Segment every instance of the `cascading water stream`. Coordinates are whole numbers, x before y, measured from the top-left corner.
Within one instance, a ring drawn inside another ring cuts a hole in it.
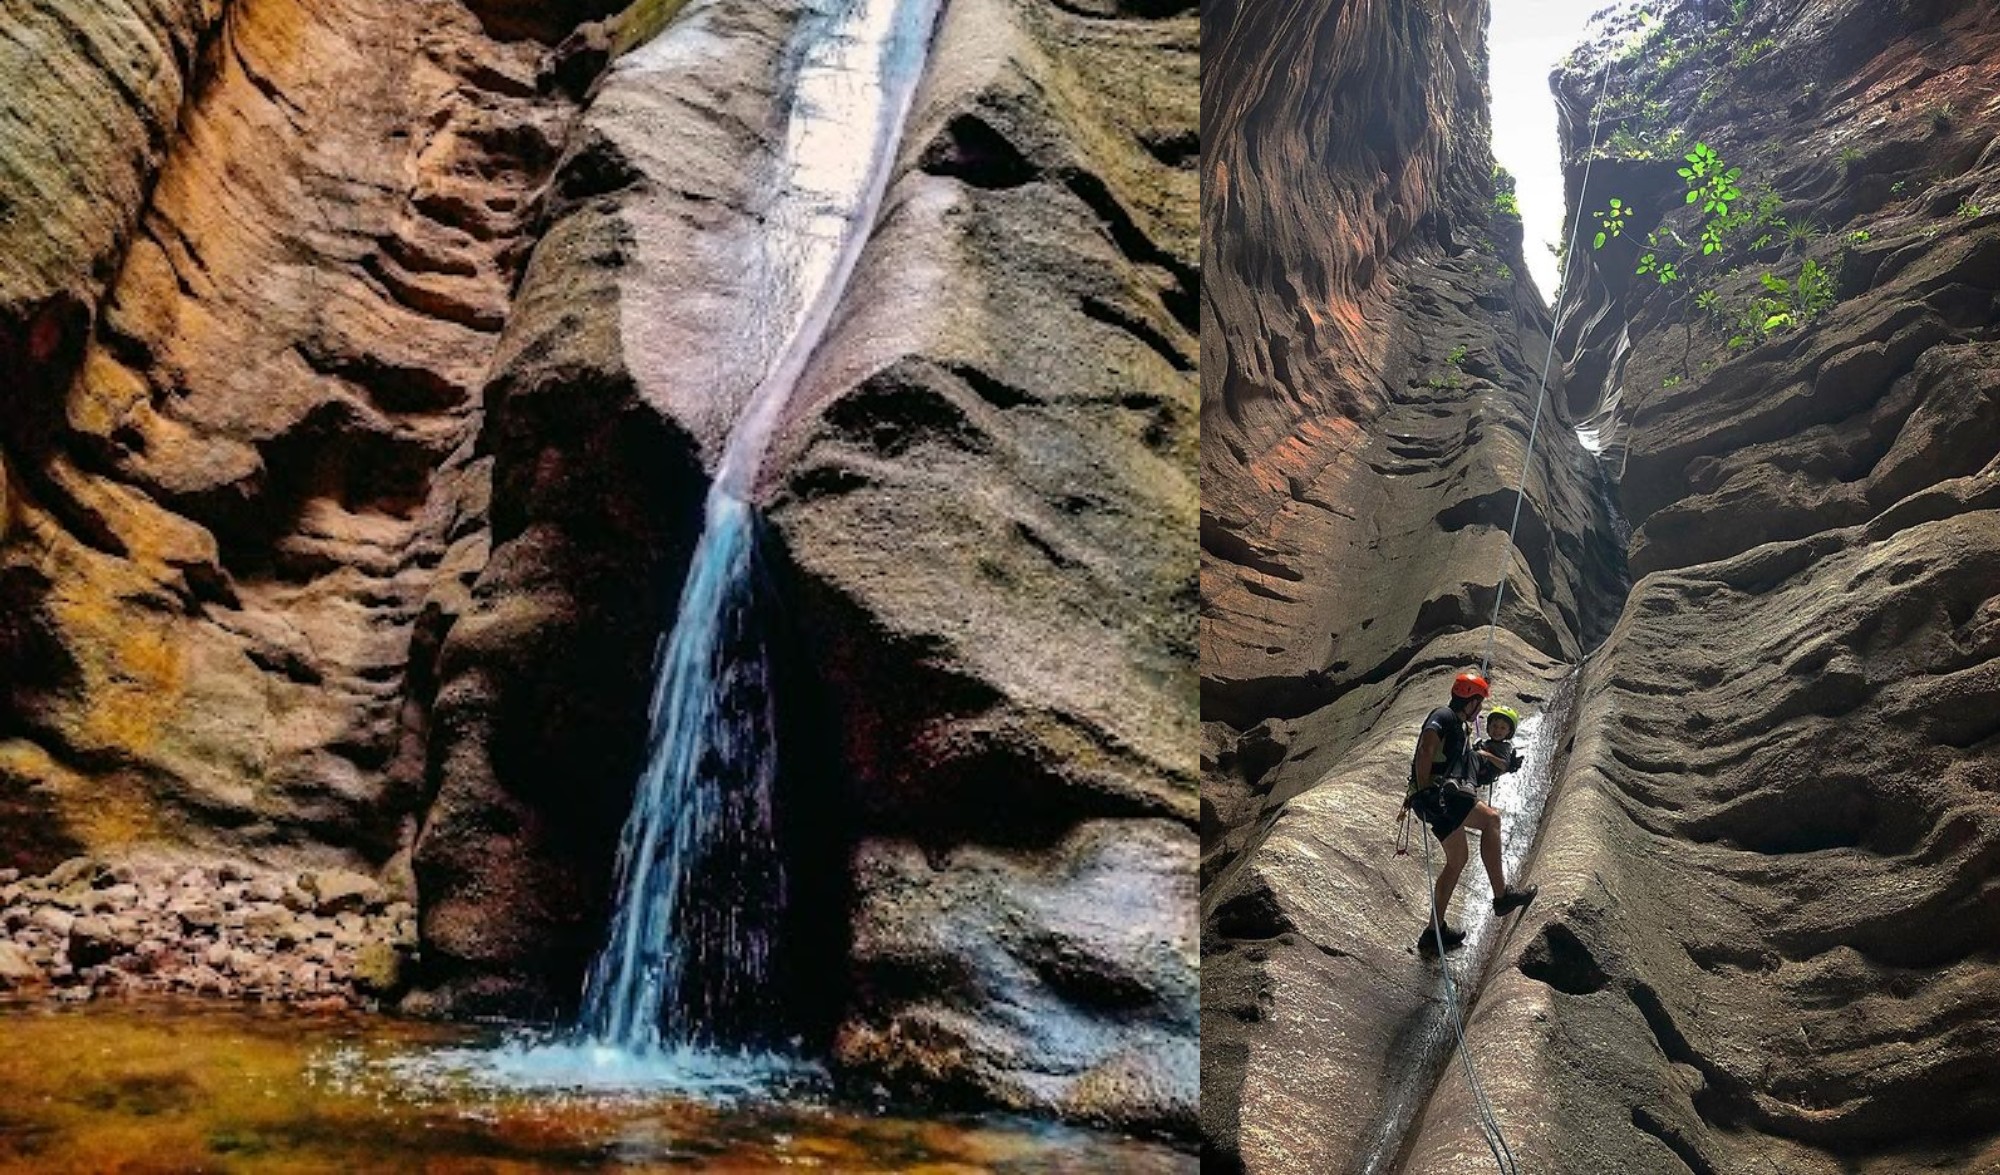
[[[488,1051],[448,1051],[396,1066],[413,1085],[462,1080],[521,1088],[653,1089],[729,1097],[808,1077],[812,1066],[759,1051],[782,1045],[783,1008],[771,984],[787,887],[772,805],[777,763],[771,669],[759,609],[758,517],[750,501],[768,440],[795,386],[826,333],[879,212],[944,0],[807,0],[788,55],[789,103],[784,139],[758,210],[764,231],[756,267],[762,314],[757,351],[774,357],[738,413],[705,503],[704,521],[669,631],[656,655],[647,758],[619,844],[615,911],[603,945],[588,971],[578,1025],[560,1041],[526,1040]]]
[[[675,621],[657,662],[648,757],[619,846],[617,908],[604,946],[589,972],[578,1031],[589,1042],[643,1053],[665,1045],[747,1044],[768,1021],[769,968],[785,886],[772,815],[775,745],[767,654],[755,614],[756,515],[748,502],[770,433],[832,318],[880,207],[939,9],[939,0],[823,0],[798,26],[798,65],[781,159],[783,175],[765,209],[764,283],[780,345],[731,432],[706,503],[705,521],[680,598]]]

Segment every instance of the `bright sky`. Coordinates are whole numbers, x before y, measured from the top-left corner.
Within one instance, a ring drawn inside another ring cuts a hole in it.
[[[1493,140],[1495,159],[1516,177],[1519,203],[1525,230],[1524,250],[1529,271],[1546,299],[1552,299],[1558,282],[1558,261],[1544,244],[1566,237],[1555,103],[1547,79],[1555,64],[1581,41],[1591,13],[1613,5],[1617,0],[1494,0],[1489,37]]]

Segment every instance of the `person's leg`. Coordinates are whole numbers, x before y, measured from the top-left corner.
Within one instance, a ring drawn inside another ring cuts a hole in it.
[[[1469,847],[1465,830],[1462,826],[1443,839],[1444,863],[1437,877],[1434,889],[1434,906],[1438,925],[1448,925],[1447,916],[1450,899],[1469,856]]]
[[[1481,855],[1483,864],[1496,899],[1506,892],[1502,859],[1501,818],[1497,810],[1484,803],[1478,803],[1467,817],[1466,826],[1479,831],[1481,835]]]

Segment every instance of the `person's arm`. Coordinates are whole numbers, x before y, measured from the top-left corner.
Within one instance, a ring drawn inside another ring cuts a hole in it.
[[[1476,751],[1479,757],[1496,766],[1504,768],[1508,765],[1501,757],[1482,746]]]
[[[1441,733],[1433,729],[1425,729],[1422,733],[1418,744],[1413,765],[1413,777],[1415,781],[1415,790],[1420,792],[1429,786],[1434,759],[1442,743]]]

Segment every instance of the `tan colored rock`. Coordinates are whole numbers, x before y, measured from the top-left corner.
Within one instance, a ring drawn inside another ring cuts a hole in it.
[[[80,968],[109,962],[134,950],[144,939],[136,921],[126,917],[93,915],[77,919],[69,928],[67,954],[70,961]]]
[[[250,911],[245,921],[245,932],[271,940],[281,949],[311,936],[293,911],[284,907],[267,907]]]
[[[358,991],[381,998],[391,998],[400,993],[407,983],[409,969],[406,954],[387,943],[376,942],[363,945],[355,957],[352,969],[352,979]]]
[[[35,910],[32,916],[33,923],[60,937],[66,937],[75,921],[75,915],[61,908],[52,905],[41,907]]]
[[[0,824],[10,828],[9,850],[41,870],[74,853],[146,843],[264,851],[292,842],[385,859],[407,844],[411,804],[422,786],[428,689],[407,662],[436,648],[412,638],[449,530],[484,526],[461,515],[465,462],[446,468],[479,427],[479,390],[573,100],[535,89],[544,45],[498,38],[464,5],[428,0],[332,7],[251,5],[230,13],[226,52],[205,52],[223,5],[209,0],[117,0],[73,13],[43,0],[9,0],[0,64],[36,58],[9,93],[0,143],[0,205],[11,209],[0,254],[0,371],[23,409],[0,437],[9,479],[0,555],[23,664],[0,664],[26,721],[0,743]],[[552,27],[602,13],[540,10]],[[122,767],[76,771],[78,758]]]
[[[347,870],[323,870],[301,875],[300,884],[313,898],[313,910],[324,916],[368,909],[379,909],[386,901],[386,890],[376,879]]]
[[[29,951],[14,943],[0,939],[0,990],[10,990],[40,986],[46,982],[43,972]]]

